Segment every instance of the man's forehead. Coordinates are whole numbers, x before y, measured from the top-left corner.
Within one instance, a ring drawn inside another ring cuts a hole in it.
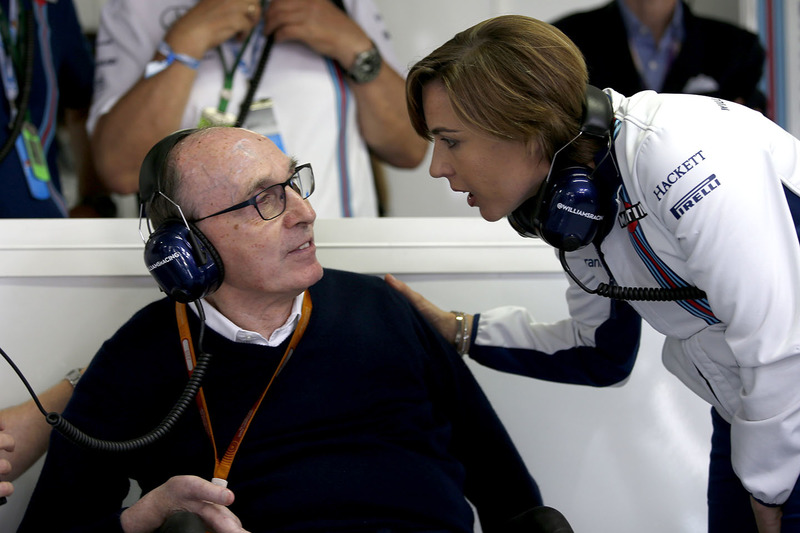
[[[180,155],[180,163],[184,193],[195,202],[219,208],[227,204],[240,201],[260,188],[284,180],[290,164],[290,159],[267,139],[255,133],[235,128],[214,128],[213,131],[199,131],[196,138],[189,138]]]
[[[235,128],[212,128],[206,131],[200,131],[186,139],[185,150],[199,159],[235,157],[253,157],[266,155],[279,156],[271,148],[269,139],[249,131]]]
[[[255,133],[235,128],[216,128],[212,131],[198,133],[197,138],[188,140],[183,156],[186,171],[201,170],[206,176],[223,175],[239,175],[245,179],[251,172],[261,176],[276,174],[279,177],[287,171],[290,165],[289,158],[284,154],[268,139]]]

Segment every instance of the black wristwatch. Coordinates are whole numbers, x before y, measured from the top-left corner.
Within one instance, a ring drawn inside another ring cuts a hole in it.
[[[378,76],[382,63],[382,58],[376,46],[374,44],[371,48],[358,54],[352,67],[346,74],[357,84],[370,82]]]

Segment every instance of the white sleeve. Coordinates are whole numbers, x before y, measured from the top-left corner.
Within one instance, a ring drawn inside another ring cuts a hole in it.
[[[147,0],[109,0],[102,9],[96,44],[96,58],[94,93],[87,123],[88,132],[92,133],[100,116],[108,112],[114,105],[141,77],[147,64],[153,56],[163,34],[157,34],[158,26],[146,23],[146,18],[141,15],[158,8]]]
[[[390,35],[382,16],[375,3],[371,0],[346,0],[345,5],[349,16],[365,31],[381,53],[383,60],[402,76],[405,77],[407,68],[401,66],[394,50]]]

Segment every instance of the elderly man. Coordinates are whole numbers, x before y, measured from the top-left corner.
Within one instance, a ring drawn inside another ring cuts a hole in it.
[[[79,382],[64,415],[78,427],[101,439],[124,440],[141,435],[156,426],[185,385],[187,376],[186,346],[213,354],[199,397],[199,409],[193,404],[168,434],[149,447],[123,452],[100,452],[76,446],[54,431],[48,456],[20,531],[152,531],[180,509],[198,514],[215,533],[247,531],[425,531],[472,532],[474,504],[484,531],[501,531],[516,516],[541,503],[538,489],[491,406],[460,357],[403,298],[377,277],[323,269],[315,255],[313,224],[316,215],[306,198],[313,190],[313,174],[307,165],[298,165],[262,135],[236,128],[212,128],[172,135],[153,149],[165,153],[148,209],[157,234],[176,220],[219,266],[219,287],[213,282],[203,300],[207,327],[201,340],[178,325],[183,306],[165,298],[142,309],[102,346]],[[145,495],[130,508],[121,508],[130,478],[137,480]],[[200,329],[200,318],[190,311],[182,319],[192,333]]]

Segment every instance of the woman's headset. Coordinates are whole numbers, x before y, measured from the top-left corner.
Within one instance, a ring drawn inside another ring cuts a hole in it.
[[[604,196],[594,178],[594,170],[588,167],[571,163],[556,166],[558,154],[583,134],[607,140],[609,153],[612,153],[611,137],[614,118],[612,106],[606,94],[596,87],[588,85],[584,105],[582,121],[578,135],[554,154],[549,173],[536,195],[524,202],[507,217],[511,225],[522,237],[538,237],[559,250],[559,259],[566,273],[586,292],[614,299],[634,301],[674,301],[706,298],[705,292],[693,286],[659,287],[620,287],[613,282],[613,277],[601,255],[601,262],[612,280],[612,284],[600,283],[596,289],[587,288],[572,272],[565,258],[565,254],[587,246],[603,235],[608,228],[606,219],[611,216],[614,203]]]
[[[614,119],[613,110],[607,95],[595,86],[587,85],[579,134],[555,153],[546,179],[535,196],[525,201],[508,216],[509,223],[522,237],[538,237],[557,249],[569,252],[579,249],[589,244],[595,239],[607,216],[609,203],[599,192],[596,184],[593,180],[593,169],[570,162],[556,166],[559,153],[583,134],[609,140]]]
[[[224,268],[221,258],[212,244],[198,228],[184,217],[181,207],[162,192],[162,180],[167,171],[167,165],[172,150],[180,141],[199,130],[195,129],[185,129],[172,133],[154,145],[145,157],[140,169],[139,186],[141,201],[141,214],[144,215],[145,211],[159,195],[175,206],[181,217],[169,218],[153,229],[145,243],[144,256],[145,264],[162,291],[175,300],[184,303],[201,299],[218,289],[224,277]]]

